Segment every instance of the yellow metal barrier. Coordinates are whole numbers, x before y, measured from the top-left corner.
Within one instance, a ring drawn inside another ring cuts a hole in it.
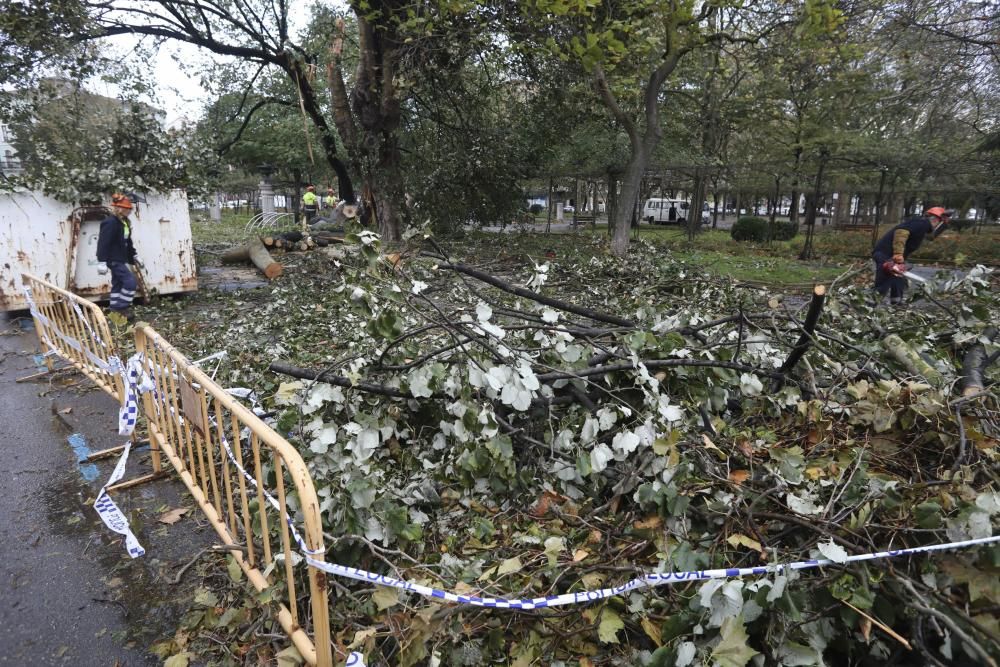
[[[125,394],[125,386],[122,374],[122,361],[119,356],[106,318],[98,306],[90,301],[30,274],[22,274],[22,280],[41,348],[51,371],[48,354],[57,354],[90,379],[100,388],[121,403]],[[155,442],[150,441],[152,473],[108,487],[108,491],[121,490],[162,476],[160,452]],[[94,460],[114,455],[122,450],[122,445],[91,453],[87,460]]]
[[[123,389],[120,375],[112,370],[112,364],[118,357],[106,318],[100,308],[91,302],[30,274],[22,274],[22,281],[28,296],[34,322],[43,354],[54,353],[73,365],[102,389],[116,399],[121,400]]]
[[[233,555],[257,591],[273,590],[280,605],[278,620],[308,664],[331,667],[332,663],[326,574],[312,567],[307,568],[308,595],[300,602],[296,589],[294,565],[299,549],[285,516],[295,516],[303,528],[299,532],[305,547],[322,562],[324,550],[319,505],[312,480],[299,453],[285,440],[209,378],[148,325],[140,324],[134,329],[137,352],[142,355],[143,366],[156,387],[143,395],[143,411],[148,423],[149,434],[170,461],[224,543],[246,549]],[[269,523],[267,489],[273,489],[277,505],[273,523]],[[256,483],[251,483],[236,466],[242,467]]]

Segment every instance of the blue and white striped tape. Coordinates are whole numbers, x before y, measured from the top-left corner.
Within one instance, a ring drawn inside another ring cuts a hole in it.
[[[128,553],[133,559],[144,555],[145,551],[129,527],[128,520],[107,493],[106,489],[118,481],[123,477],[127,460],[130,452],[131,442],[127,442],[112,474],[100,491],[94,505],[97,512],[107,527],[125,538],[125,547]]]
[[[645,574],[615,587],[527,599],[494,598],[458,594],[355,568],[318,561],[307,555],[305,559],[308,564],[330,574],[416,593],[426,597],[443,601],[490,608],[529,610],[573,604],[584,604],[620,595],[638,589],[694,581],[774,574],[789,570],[801,570],[871,560],[896,557],[934,551],[1000,543],[1000,536],[984,538],[896,550],[867,553],[848,557],[841,563],[826,559],[811,560],[755,567],[731,568]]]
[[[523,599],[485,597],[455,593],[380,574],[338,564],[329,563],[313,558],[320,550],[309,550],[298,532],[294,529],[292,519],[286,514],[284,518],[301,550],[307,564],[329,574],[415,593],[430,598],[458,604],[492,608],[529,610],[574,604],[584,604],[620,595],[638,589],[691,581],[765,575],[790,570],[801,570],[871,560],[904,556],[920,553],[990,544],[1000,542],[1000,536],[849,556],[840,563],[827,559],[820,559],[742,568],[729,568],[644,574],[616,587],[581,591],[551,596]],[[223,439],[226,453],[233,465],[256,488],[256,482],[237,462],[228,443]],[[280,505],[263,489],[272,507],[280,511]]]

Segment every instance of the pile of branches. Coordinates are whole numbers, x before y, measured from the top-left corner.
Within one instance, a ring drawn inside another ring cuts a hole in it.
[[[738,567],[862,553],[989,536],[1000,518],[997,470],[1000,404],[991,378],[999,304],[994,277],[980,266],[903,310],[889,310],[845,277],[802,298],[734,287],[641,242],[624,262],[604,253],[599,243],[504,238],[503,248],[462,262],[458,251],[422,237],[405,252],[384,254],[374,233],[354,235],[317,290],[275,286],[298,299],[303,315],[284,319],[287,330],[321,315],[323,340],[335,343],[336,355],[272,329],[253,358],[297,352],[268,366],[286,379],[275,390],[276,426],[299,446],[313,471],[332,543],[327,559],[457,591],[508,597],[533,597],[618,585],[643,572]],[[754,657],[765,664],[949,664],[952,659],[992,665],[997,658],[1000,550],[995,548],[744,580],[712,581],[639,591],[586,607],[524,613],[445,606],[388,591],[337,585],[340,647],[364,650],[370,664],[419,664],[430,655],[450,666],[510,659],[515,664],[748,664]],[[322,294],[320,304],[302,304],[303,292]]]

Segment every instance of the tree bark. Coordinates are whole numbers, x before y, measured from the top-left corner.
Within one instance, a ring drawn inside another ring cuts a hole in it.
[[[885,337],[881,342],[883,349],[913,375],[922,377],[933,386],[939,386],[945,381],[940,372],[928,363],[910,346],[895,333]]]
[[[270,281],[282,274],[283,270],[283,266],[275,262],[263,244],[259,239],[253,239],[248,245],[248,254],[250,259],[264,274]]]
[[[782,378],[793,369],[808,350],[812,343],[816,326],[825,302],[826,288],[822,284],[814,287],[812,299],[802,327],[802,332],[796,344],[778,371]],[[776,380],[772,387],[772,392],[780,389],[782,380]]]

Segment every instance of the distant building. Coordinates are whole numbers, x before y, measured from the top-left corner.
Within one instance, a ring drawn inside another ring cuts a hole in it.
[[[0,123],[0,171],[4,176],[15,175],[21,173],[22,169],[20,160],[17,158],[16,151],[13,145],[13,137],[10,128],[7,124]]]

